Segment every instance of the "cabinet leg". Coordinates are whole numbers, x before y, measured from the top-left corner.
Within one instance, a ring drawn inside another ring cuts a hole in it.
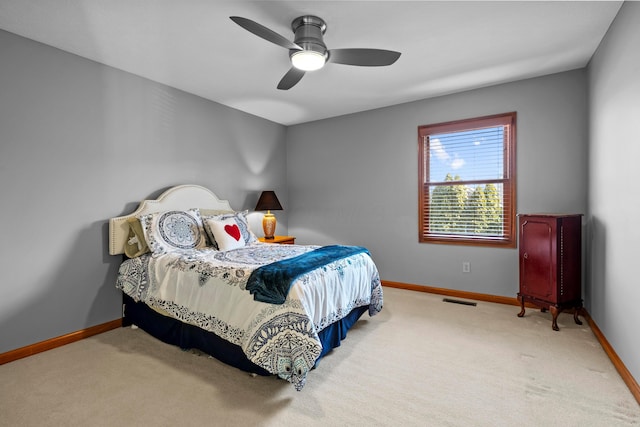
[[[516,315],[519,317],[523,317],[525,313],[525,303],[523,298],[519,297],[521,307],[521,311]]]
[[[581,325],[582,325],[582,323],[579,319],[578,316],[582,309],[580,308],[576,308],[574,312],[574,320],[576,324]]]
[[[557,324],[557,319],[559,312],[558,308],[554,306],[550,306],[549,309],[549,310],[552,315],[552,329],[555,331],[559,331],[559,328]]]

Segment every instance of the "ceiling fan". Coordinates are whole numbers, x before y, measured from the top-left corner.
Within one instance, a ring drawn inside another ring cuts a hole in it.
[[[387,66],[393,64],[402,53],[390,50],[359,48],[335,49],[328,50],[323,41],[323,35],[326,30],[326,24],[324,20],[318,17],[310,15],[304,15],[293,20],[291,26],[295,36],[293,42],[264,26],[247,18],[233,16],[229,18],[238,25],[252,33],[264,39],[289,50],[289,55],[292,66],[280,81],[277,88],[283,90],[288,90],[300,81],[307,71],[313,71],[321,68],[328,62],[339,64],[362,66]]]

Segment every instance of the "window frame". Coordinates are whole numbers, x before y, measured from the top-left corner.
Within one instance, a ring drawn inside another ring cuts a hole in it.
[[[419,243],[449,244],[479,246],[515,248],[517,243],[516,228],[516,133],[516,126],[517,112],[505,113],[439,123],[418,126],[418,160],[419,166],[418,180],[419,200],[418,213]],[[430,153],[428,137],[435,134],[461,132],[497,126],[509,126],[509,131],[505,133],[503,145],[504,154],[503,159],[503,178],[499,179],[475,181],[455,181],[458,185],[463,184],[498,183],[503,185],[503,237],[497,238],[455,234],[431,233],[426,227],[429,221],[430,196],[429,189],[433,184],[424,178],[429,178],[429,159]]]

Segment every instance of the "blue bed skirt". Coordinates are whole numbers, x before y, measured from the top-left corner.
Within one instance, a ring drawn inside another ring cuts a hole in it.
[[[195,326],[183,323],[176,319],[159,314],[142,302],[135,302],[129,295],[123,294],[124,311],[123,326],[128,326],[134,324],[156,338],[166,343],[178,346],[183,349],[197,349],[206,353],[225,363],[247,372],[267,376],[272,374],[247,359],[240,346],[231,343],[221,338],[214,333],[202,329]],[[315,364],[332,349],[340,346],[341,341],[346,337],[348,331],[368,309],[367,305],[353,309],[347,316],[323,329],[319,334],[323,349]]]

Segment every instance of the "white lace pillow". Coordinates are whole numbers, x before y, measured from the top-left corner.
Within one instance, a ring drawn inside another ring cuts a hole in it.
[[[155,254],[159,254],[179,250],[200,249],[206,247],[206,240],[202,220],[198,209],[190,209],[186,211],[169,211],[144,215],[139,217],[147,243],[151,251]]]
[[[214,219],[210,218],[205,220],[206,225],[214,237],[218,250],[225,251],[245,246],[246,243],[235,217],[233,216],[225,219]]]
[[[212,231],[209,226],[208,219],[216,220],[222,220],[230,218],[234,218],[244,240],[244,245],[250,245],[258,240],[256,235],[250,230],[247,216],[248,212],[246,209],[245,211],[235,212],[211,216],[206,216],[203,218],[205,230],[212,246],[216,249],[218,249],[218,245],[213,232]]]

